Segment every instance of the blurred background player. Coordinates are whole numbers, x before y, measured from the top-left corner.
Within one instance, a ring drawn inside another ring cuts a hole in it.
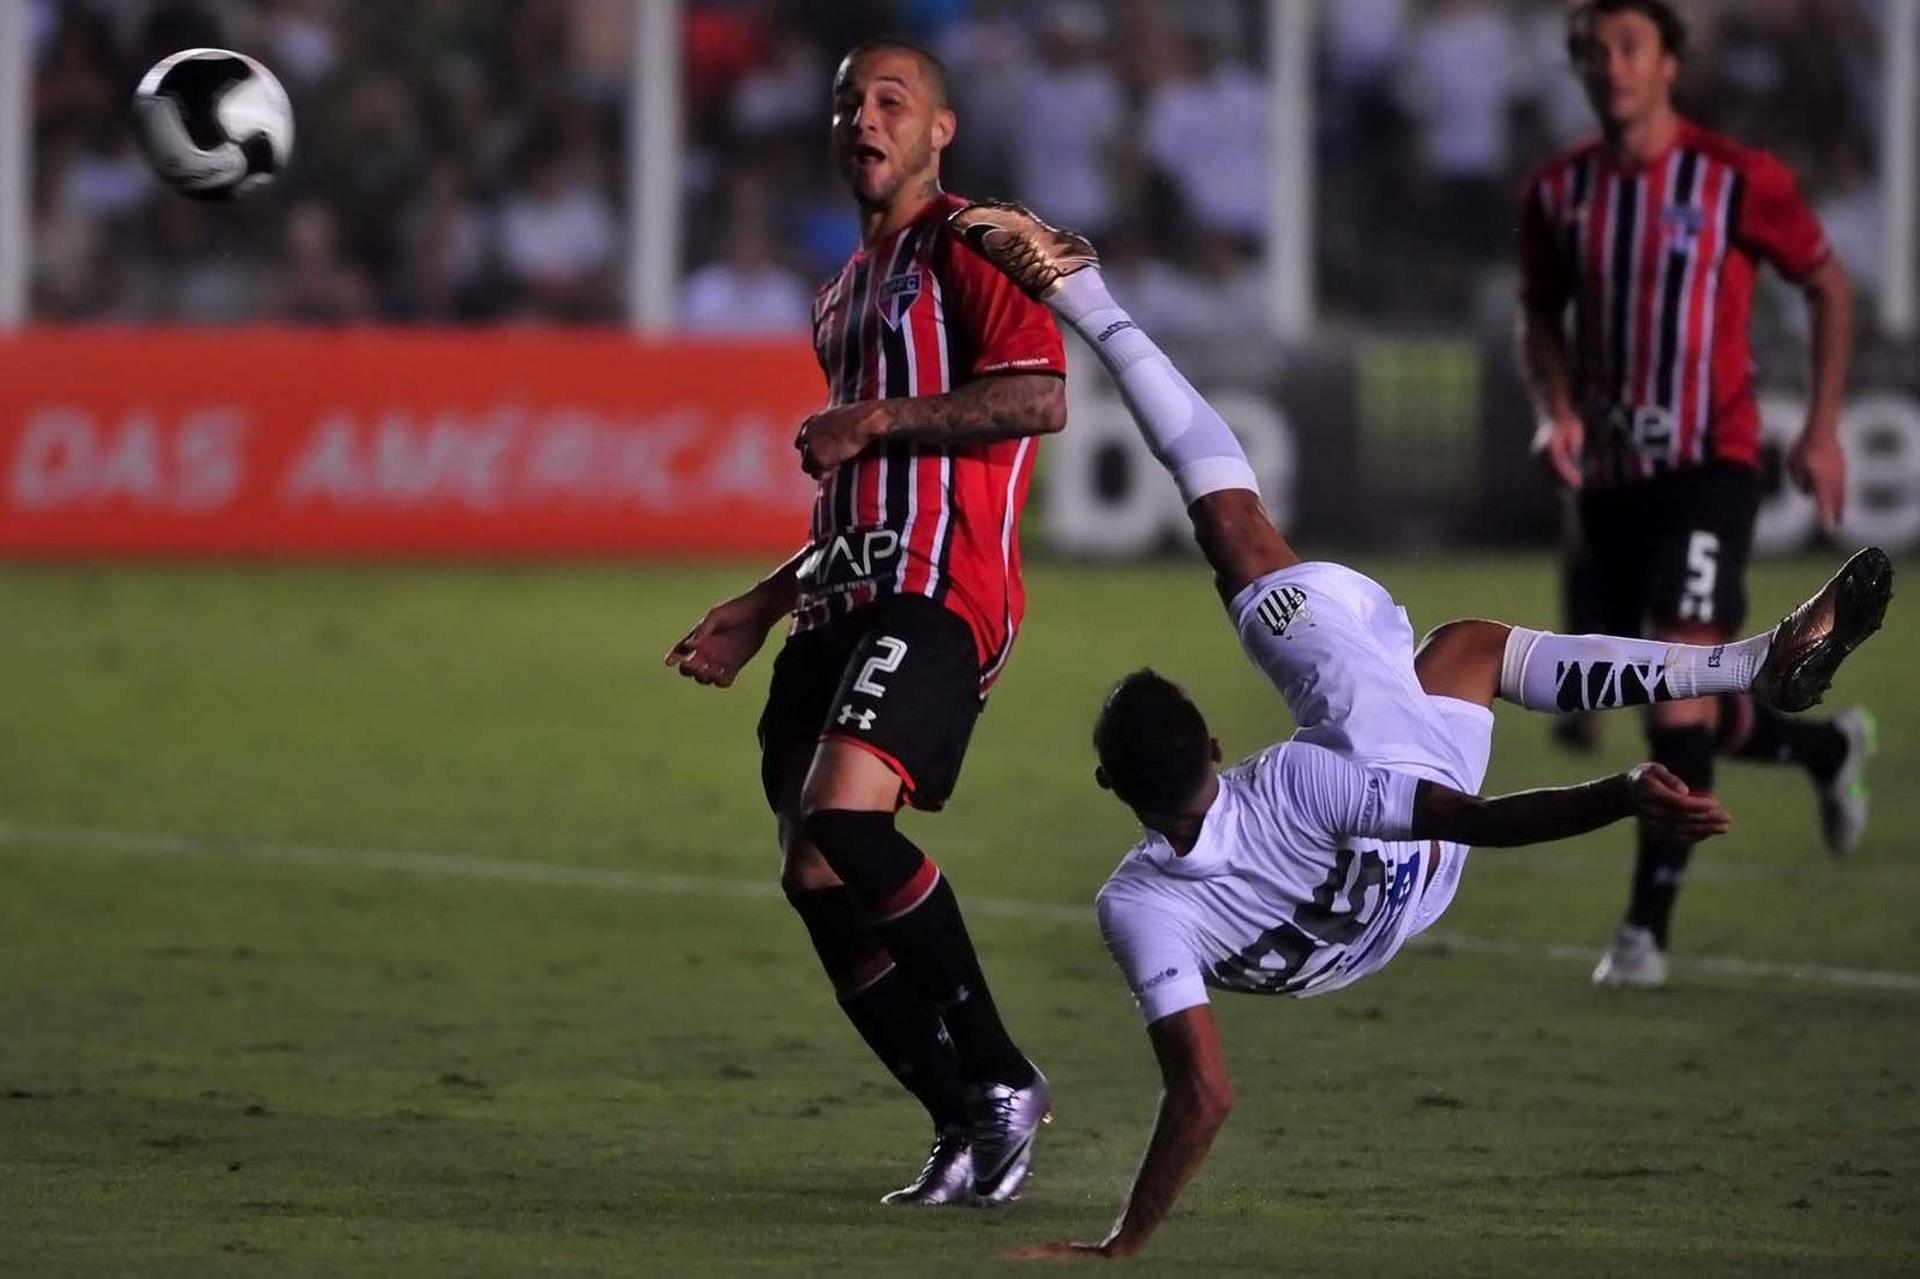
[[[1074,329],[1108,368],[1153,455],[1173,477],[1244,652],[1284,697],[1298,727],[1293,737],[1222,773],[1220,747],[1199,710],[1176,685],[1147,669],[1125,677],[1109,693],[1094,730],[1098,784],[1129,806],[1147,830],[1096,898],[1102,933],[1138,1002],[1166,1086],[1151,1137],[1122,1214],[1106,1240],[1022,1248],[1019,1256],[1134,1255],[1144,1247],[1204,1158],[1230,1107],[1232,1091],[1207,988],[1304,998],[1338,990],[1383,967],[1409,939],[1437,922],[1455,895],[1470,846],[1510,847],[1571,837],[1632,816],[1659,838],[1691,842],[1727,831],[1730,819],[1712,795],[1694,792],[1657,762],[1584,785],[1478,798],[1491,752],[1495,696],[1536,711],[1617,709],[1721,692],[1759,693],[1784,710],[1802,710],[1820,696],[1840,661],[1879,626],[1891,591],[1891,561],[1868,548],[1774,630],[1735,643],[1707,646],[1600,635],[1561,636],[1479,619],[1445,623],[1416,648],[1407,614],[1379,584],[1337,563],[1303,562],[1265,514],[1252,468],[1229,426],[1109,294],[1085,239],[1047,226],[1018,205],[975,205],[955,215],[954,226]]]
[[[793,632],[776,662],[760,727],[763,790],[776,816],[784,860],[782,887],[805,925],[846,1014],[881,1061],[924,1104],[937,1130],[922,1174],[887,1203],[1007,1202],[1027,1177],[1034,1134],[1049,1108],[1048,1085],[1003,1028],[952,889],[939,870],[894,824],[901,804],[937,811],[951,795],[985,693],[1004,666],[1024,610],[1017,531],[1039,437],[1065,425],[1064,347],[1049,313],[945,233],[945,217],[966,203],[941,191],[939,162],[957,127],[941,63],[910,44],[883,39],[858,46],[841,61],[833,86],[832,148],[861,211],[862,244],[813,304],[814,340],[832,406],[804,422],[797,440],[803,467],[819,480],[808,547],[747,592],[712,609],[666,660],[699,682],[728,685],[781,617],[793,616]]]
[[[1805,427],[1789,454],[1788,467],[1830,530],[1842,514],[1846,463],[1837,437],[1853,329],[1848,280],[1788,170],[1771,156],[1700,128],[1676,114],[1671,93],[1686,47],[1686,28],[1666,0],[1588,0],[1569,15],[1568,51],[1601,125],[1601,137],[1558,156],[1535,173],[1523,195],[1521,346],[1526,375],[1542,426],[1538,444],[1557,481],[1577,491],[1580,544],[1601,629],[1698,644],[1720,643],[1735,634],[1747,610],[1744,580],[1760,498],[1759,423],[1747,329],[1757,266],[1765,262],[1802,287],[1812,319],[1812,394]],[[1867,712],[1852,707],[1831,720],[1791,720],[1741,695],[1653,706],[1646,721],[1651,754],[1698,791],[1712,789],[1716,749],[1735,758],[1798,765],[1813,779],[1824,839],[1836,856],[1855,849],[1868,819],[1862,768],[1872,740]],[[1593,975],[1601,984],[1647,986],[1664,983],[1670,920],[1691,851],[1689,843],[1641,831],[1626,917]]]

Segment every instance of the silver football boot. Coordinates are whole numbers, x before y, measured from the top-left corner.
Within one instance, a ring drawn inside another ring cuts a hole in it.
[[[1044,302],[1068,275],[1099,264],[1096,253],[1087,237],[1048,224],[1023,205],[1009,201],[987,201],[970,204],[948,216],[949,229],[1035,299]]]
[[[1595,986],[1622,988],[1659,988],[1667,982],[1667,959],[1650,931],[1630,924],[1621,924],[1593,972],[1591,980]]]
[[[1856,553],[1817,594],[1792,611],[1775,629],[1769,650],[1751,689],[1754,695],[1784,711],[1799,713],[1820,702],[1841,662],[1880,627],[1892,594],[1893,566],[1885,551],[1871,546]]]
[[[1847,741],[1847,752],[1835,774],[1818,788],[1820,824],[1829,852],[1836,858],[1845,859],[1855,852],[1866,834],[1869,818],[1869,793],[1865,777],[1866,762],[1877,751],[1877,727],[1874,717],[1863,706],[1852,706],[1835,715],[1833,723]]]
[[[915,1179],[906,1186],[884,1195],[880,1202],[891,1205],[939,1206],[969,1203],[972,1192],[973,1160],[966,1130],[957,1127],[937,1131],[927,1161]]]
[[[1001,1206],[1017,1199],[1030,1174],[1034,1142],[1040,1126],[1051,1121],[1050,1090],[1047,1079],[1036,1067],[1034,1081],[1024,1089],[1001,1083],[969,1086],[966,1090],[969,1134],[973,1153],[972,1201],[981,1206]]]

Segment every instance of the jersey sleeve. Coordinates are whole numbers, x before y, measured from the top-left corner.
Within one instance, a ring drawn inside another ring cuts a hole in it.
[[[1762,153],[1747,167],[1736,232],[1739,242],[1791,280],[1805,278],[1831,254],[1830,246],[1820,223],[1802,196],[1791,171],[1776,158]]]
[[[1419,778],[1379,766],[1357,763],[1321,747],[1295,741],[1275,751],[1269,763],[1275,801],[1296,815],[1296,819],[1336,844],[1347,839],[1405,840],[1411,837],[1415,794]]]
[[[963,344],[966,361],[964,371],[956,369],[956,379],[1008,372],[1039,372],[1065,376],[1065,348],[1058,328],[1049,310],[1023,293],[1009,278],[966,246],[950,241],[940,276],[945,311]]]
[[[1120,883],[1110,883],[1096,898],[1096,911],[1103,940],[1125,979],[1146,1024],[1173,1014],[1209,1002],[1199,962],[1181,921],[1170,905]]]
[[[1546,205],[1544,183],[1537,177],[1524,188],[1520,205],[1520,260],[1522,301],[1533,311],[1558,312],[1573,294],[1570,266],[1555,240],[1552,224]]]

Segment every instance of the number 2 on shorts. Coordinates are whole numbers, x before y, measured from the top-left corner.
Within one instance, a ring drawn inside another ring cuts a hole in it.
[[[883,652],[869,658],[863,666],[853,686],[854,692],[877,698],[884,697],[885,687],[873,679],[876,675],[892,673],[898,669],[907,653],[909,647],[905,641],[891,636],[876,637],[875,643]]]

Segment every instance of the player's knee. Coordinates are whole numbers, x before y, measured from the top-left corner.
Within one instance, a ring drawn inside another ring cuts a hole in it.
[[[825,809],[807,812],[802,824],[804,836],[814,846],[833,874],[871,904],[886,901],[920,873],[927,860],[913,844],[897,835],[892,812]]]
[[[1489,704],[1499,691],[1501,665],[1511,628],[1502,623],[1475,619],[1455,619],[1436,628],[1424,638],[1415,657],[1415,671],[1423,689],[1430,694]]]
[[[1452,657],[1502,653],[1511,628],[1505,624],[1482,619],[1455,619],[1437,626],[1421,641],[1419,652],[1422,657],[1431,652],[1438,657]]]
[[[780,840],[783,861],[780,882],[782,889],[788,896],[837,886],[842,882],[815,846],[805,835],[799,818],[782,815],[780,822]]]

